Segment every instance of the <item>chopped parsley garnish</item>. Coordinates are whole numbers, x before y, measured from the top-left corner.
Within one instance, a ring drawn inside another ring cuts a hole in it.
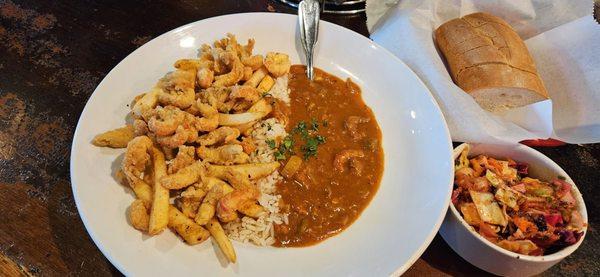
[[[283,145],[285,149],[291,150],[291,149],[293,145],[293,141],[291,137],[290,136],[286,136],[288,137],[285,137],[282,143],[282,145]]]
[[[279,146],[278,150],[275,153],[275,158],[278,160],[285,160],[286,158],[286,154],[294,154],[293,148],[294,144],[293,138],[292,137],[288,135],[283,140]],[[269,142],[266,143],[269,144]],[[274,147],[271,148],[274,149]]]
[[[275,149],[276,148],[276,144],[274,140],[266,140],[266,144],[272,149]]]
[[[278,151],[276,153],[275,151],[275,156],[276,160],[285,160],[286,158],[285,154],[282,153]]]
[[[319,126],[319,122],[314,118],[312,118],[311,123],[311,129],[316,132],[317,131],[318,131]]]
[[[304,153],[304,159],[307,160],[311,157],[313,157],[317,155],[318,146],[324,143],[325,142],[325,138],[323,136],[317,135],[316,136],[310,137],[306,139],[306,143],[303,147],[302,145],[302,150]]]
[[[328,127],[329,122],[327,120],[323,120],[322,122],[322,126],[327,127]]]
[[[307,122],[302,121],[297,124],[297,126],[292,130],[292,134],[300,134],[303,139],[305,139],[309,136],[307,128],[306,123]]]
[[[318,133],[320,125],[326,127],[328,122],[324,121],[321,123],[313,117],[308,125],[306,121],[300,121],[292,130],[288,136],[284,138],[284,139],[279,146],[278,150],[275,154],[276,159],[281,160],[286,159],[286,154],[294,154],[293,148],[295,143],[294,139],[294,135],[299,135],[305,144],[300,147],[300,149],[303,153],[304,160],[306,160],[317,155],[318,146],[326,142],[326,138]]]

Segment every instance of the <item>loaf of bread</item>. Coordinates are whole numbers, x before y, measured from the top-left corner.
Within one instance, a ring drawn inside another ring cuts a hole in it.
[[[474,13],[466,16],[448,21],[435,30],[435,41],[446,61],[453,79],[455,83],[474,98],[480,106],[489,111],[499,111],[534,103],[548,98],[547,92],[538,74],[533,60],[528,51],[526,46],[519,36],[508,23],[497,17],[486,13]]]

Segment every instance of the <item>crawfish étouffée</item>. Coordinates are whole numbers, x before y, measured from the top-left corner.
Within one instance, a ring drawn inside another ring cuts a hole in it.
[[[315,78],[312,82],[307,79],[304,66],[293,65],[290,72],[289,87],[291,91],[290,111],[287,112],[288,120],[288,133],[293,134],[300,123],[323,138],[323,143],[318,145],[318,150],[307,155],[302,143],[294,143],[293,153],[306,153],[301,167],[294,175],[279,182],[277,188],[282,198],[280,204],[282,212],[289,212],[289,223],[275,226],[276,246],[293,247],[313,245],[342,231],[354,222],[369,203],[378,188],[383,171],[383,151],[381,142],[382,134],[372,111],[363,101],[360,88],[350,80],[344,81],[319,69],[315,69]],[[303,140],[295,133],[296,141]]]

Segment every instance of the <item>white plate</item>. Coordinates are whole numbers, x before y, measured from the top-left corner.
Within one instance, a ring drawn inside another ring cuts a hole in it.
[[[364,100],[373,110],[383,133],[383,146],[385,153],[385,170],[380,188],[371,203],[355,223],[339,235],[311,247],[282,249],[269,247],[265,248],[233,243],[238,255],[238,264],[226,266],[220,263],[210,242],[190,247],[169,231],[155,237],[145,236],[130,226],[126,219],[126,210],[134,198],[131,192],[116,182],[112,173],[119,165],[124,151],[94,147],[90,142],[96,134],[124,125],[129,103],[134,96],[152,87],[159,78],[172,69],[173,62],[179,58],[194,57],[200,45],[222,37],[229,32],[237,35],[239,42],[252,37],[257,41],[255,52],[262,53],[272,50],[288,53],[294,63],[300,63],[301,46],[296,40],[297,20],[295,16],[269,13],[251,13],[215,17],[186,25],[158,37],[136,50],[116,66],[105,78],[93,93],[83,111],[74,136],[71,159],[71,177],[74,195],[80,215],[91,237],[102,252],[119,270],[128,275],[242,275],[256,276],[265,274],[279,276],[389,275],[402,273],[421,255],[438,230],[449,203],[453,175],[450,138],[443,116],[427,88],[407,66],[388,52],[368,39],[352,31],[327,22],[321,22],[315,65],[342,78],[349,77],[362,87]]]

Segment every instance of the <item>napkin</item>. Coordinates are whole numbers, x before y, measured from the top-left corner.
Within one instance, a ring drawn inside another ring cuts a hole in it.
[[[573,0],[569,1],[551,0],[476,1],[472,0],[403,0],[399,2],[394,0],[367,0],[367,23],[373,40],[389,50],[405,62],[424,82],[434,96],[442,110],[454,141],[464,141],[484,143],[511,144],[527,139],[532,139],[553,137],[570,143],[600,143],[600,26],[591,17],[592,7],[591,1]],[[506,20],[525,41],[535,61],[539,73],[545,84],[551,99],[502,113],[493,114],[484,110],[466,93],[454,84],[433,42],[433,31],[443,22],[478,11],[488,12]]]

